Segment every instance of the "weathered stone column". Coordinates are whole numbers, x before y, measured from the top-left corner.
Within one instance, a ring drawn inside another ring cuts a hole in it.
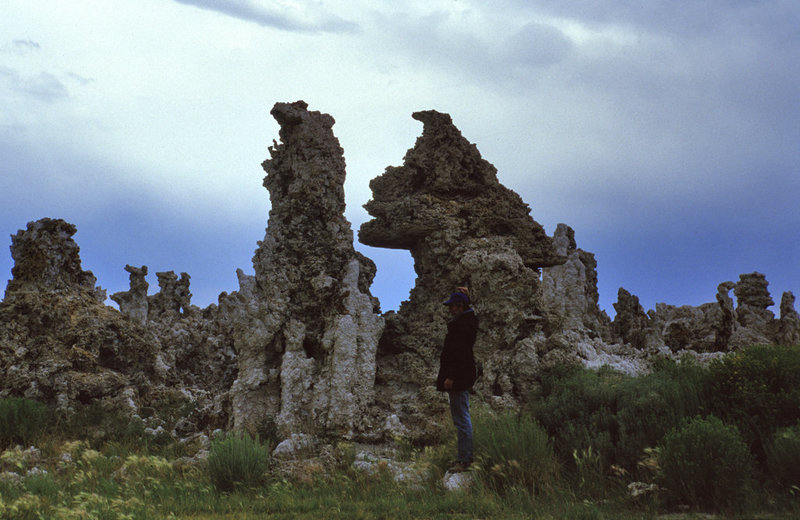
[[[267,231],[253,258],[255,276],[240,275],[240,292],[233,297],[239,308],[235,311],[234,340],[239,356],[239,376],[232,389],[235,426],[257,430],[262,421],[275,421],[283,436],[298,432],[351,436],[373,428],[366,414],[372,399],[375,374],[375,354],[383,326],[376,299],[368,292],[376,270],[373,262],[354,250],[351,226],[344,216],[345,163],[342,149],[332,131],[334,120],[330,115],[308,111],[304,101],[276,104],[271,112],[280,125],[280,142],[270,148],[271,157],[262,164],[267,173],[263,184],[270,192],[271,207]]]

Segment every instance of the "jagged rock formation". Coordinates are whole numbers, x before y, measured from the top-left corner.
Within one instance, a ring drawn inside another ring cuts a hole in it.
[[[383,326],[376,301],[368,291],[375,273],[375,264],[354,250],[351,226],[344,216],[344,196],[345,164],[342,150],[332,131],[333,117],[309,110],[303,101],[276,104],[271,112],[280,125],[280,142],[270,148],[271,158],[262,163],[267,175],[263,181],[272,202],[267,231],[253,258],[255,276],[240,275],[240,291],[223,299],[232,316],[234,341],[239,361],[239,376],[232,388],[234,421],[239,428],[259,429],[259,421],[274,420],[284,437],[294,432],[325,433],[352,436],[374,429],[368,415],[375,375],[375,354]]]
[[[148,272],[148,266],[137,267],[126,265],[125,270],[130,273],[130,290],[111,295],[111,299],[120,305],[120,312],[134,322],[142,326],[156,338],[158,351],[157,362],[164,375],[164,385],[180,390],[185,406],[191,409],[191,414],[179,418],[175,427],[176,436],[185,436],[197,431],[228,427],[230,402],[228,392],[237,374],[236,355],[234,351],[230,325],[216,305],[201,309],[191,305],[190,276],[182,272],[180,278],[172,271],[156,273],[160,291],[153,295],[147,296],[148,282],[144,279]]]
[[[738,283],[727,281],[719,284],[715,303],[708,303],[697,306],[684,306],[678,307],[661,303],[656,305],[656,309],[645,314],[637,298],[623,289],[619,290],[618,301],[614,306],[617,312],[613,325],[615,331],[623,341],[639,348],[651,348],[664,345],[674,352],[690,351],[701,353],[725,352],[746,347],[750,345],[774,343],[788,346],[797,344],[800,337],[800,319],[794,309],[794,296],[791,292],[784,293],[781,303],[781,319],[777,321],[768,307],[774,303],[767,289],[768,283],[762,273],[742,274]],[[729,293],[732,289],[737,299],[736,307]]]
[[[156,338],[101,303],[102,290],[95,287],[95,278],[90,271],[82,271],[78,245],[71,239],[76,231],[75,226],[59,219],[46,218],[29,224],[12,237],[13,278],[8,284],[4,299],[0,304],[0,371],[3,375],[0,396],[19,395],[37,399],[57,405],[62,412],[69,413],[80,405],[103,400],[135,408],[134,402],[149,394],[152,382],[162,380],[165,375],[157,363]]]
[[[126,266],[131,289],[111,295],[121,311],[104,306],[105,294],[91,272],[82,270],[74,225],[53,218],[33,222],[12,237],[13,275],[0,306],[0,396],[27,396],[54,404],[64,414],[97,403],[180,438],[231,427],[280,433],[284,452],[296,453],[330,435],[374,442],[400,435],[421,441],[438,436],[446,398],[432,387],[448,314],[440,302],[457,286],[469,286],[481,326],[475,352],[484,369],[475,390],[495,406],[518,406],[537,387],[542,371],[559,364],[608,365],[630,373],[645,371],[652,359],[693,353],[701,360],[756,343],[800,344],[800,322],[792,292],[782,293],[779,319],[768,309],[773,303],[764,274],[752,273],[719,285],[715,301],[695,307],[660,304],[646,312],[636,296],[620,287],[614,322],[598,307],[597,264],[592,254],[577,247],[574,230],[560,223],[551,240],[517,194],[499,184],[494,167],[463,137],[447,115],[432,111],[414,113],[424,130],[400,167],[390,167],[372,182],[373,198],[365,207],[374,218],[360,227],[359,240],[371,246],[410,249],[418,277],[407,302],[383,317],[369,291],[376,266],[353,248],[353,233],[344,215],[345,162],[329,115],[311,111],[301,102],[276,104],[271,113],[281,125],[280,141],[271,147],[264,182],[272,202],[266,234],[253,257],[254,276],[238,270],[239,290],[220,294],[218,304],[202,309],[192,305],[188,273],[157,272],[159,292],[148,296],[147,267]]]
[[[149,305],[147,293],[149,285],[145,278],[148,271],[146,266],[138,268],[126,264],[125,269],[130,274],[129,279],[130,287],[129,291],[119,292],[113,294],[109,297],[118,304],[121,313],[127,316],[132,320],[141,325],[145,325],[148,317]]]
[[[385,173],[370,182],[374,198],[364,206],[374,219],[363,224],[359,231],[359,240],[366,245],[410,250],[417,278],[408,301],[402,304],[398,313],[389,313],[379,355],[378,383],[393,388],[381,393],[385,405],[422,435],[430,423],[431,411],[442,399],[433,387],[440,346],[446,329],[446,309],[440,304],[456,286],[468,286],[481,323],[475,355],[483,361],[484,373],[479,385],[485,392],[499,396],[526,391],[537,361],[535,336],[548,327],[548,318],[542,304],[538,268],[564,263],[566,258],[559,254],[541,226],[530,217],[530,209],[518,195],[498,182],[495,168],[482,158],[475,145],[468,142],[453,124],[449,115],[433,111],[415,112],[412,117],[424,123],[422,134],[405,156],[403,166],[386,168]]]
[[[777,335],[777,340],[780,344],[789,345],[800,345],[800,317],[794,307],[795,297],[792,293],[787,291],[782,294],[780,306],[780,320]]]
[[[599,295],[597,287],[597,263],[593,254],[578,248],[576,243],[574,230],[566,224],[558,224],[553,239],[557,253],[568,258],[564,264],[543,269],[542,274],[543,300],[550,311],[562,318],[561,329],[579,331],[608,340],[612,338],[611,321],[605,312],[600,310],[598,305]]]
[[[148,299],[148,316],[152,319],[157,319],[161,317],[175,316],[181,313],[189,315],[192,311],[191,305],[190,276],[186,273],[181,273],[180,278],[172,271],[156,272],[160,291]]]
[[[105,300],[105,292],[99,288],[95,288],[96,279],[92,271],[82,271],[78,245],[71,238],[77,231],[75,226],[63,220],[46,218],[38,221],[29,223],[25,231],[20,231],[12,237],[11,254],[15,264],[12,270],[13,279],[8,282],[5,297],[26,292],[71,292],[78,291],[92,293],[99,302]]]

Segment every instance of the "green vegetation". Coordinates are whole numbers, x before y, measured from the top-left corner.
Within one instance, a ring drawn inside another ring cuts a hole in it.
[[[800,347],[788,348],[777,346],[758,345],[729,355],[710,364],[707,377],[709,394],[713,397],[710,402],[710,410],[724,421],[737,426],[759,461],[763,462],[766,456],[766,448],[779,428],[795,425],[800,419]]]
[[[477,407],[473,412],[473,429],[481,434],[474,438],[474,448],[477,455],[477,469],[483,483],[490,489],[502,494],[521,489],[533,495],[552,489],[556,479],[559,465],[549,437],[543,428],[528,414],[519,415],[508,411],[495,415],[490,414],[485,408]]]
[[[686,421],[681,427],[671,430],[664,438],[660,451],[661,471],[659,481],[672,502],[687,504],[695,508],[710,508],[716,510],[735,510],[746,504],[752,491],[751,482],[753,471],[751,456],[736,426],[726,425],[713,415],[706,418],[697,417]]]
[[[11,398],[0,400],[0,448],[18,443],[28,444],[34,441],[41,433],[45,427],[50,413],[48,407],[41,403],[25,398]]]
[[[452,431],[447,445],[422,447],[398,438],[396,463],[405,465],[417,478],[395,483],[390,466],[377,462],[373,472],[354,469],[356,446],[345,443],[330,447],[323,458],[293,465],[291,472],[269,457],[270,440],[231,433],[212,440],[208,458],[200,462],[184,457],[197,451],[170,439],[143,435],[143,423],[127,421],[98,405],[88,407],[67,422],[57,422],[45,405],[28,400],[0,399],[0,430],[5,450],[0,453],[0,519],[179,519],[332,518],[452,518],[645,519],[667,514],[674,519],[689,519],[702,512],[741,518],[796,518],[800,513],[800,443],[799,348],[753,347],[701,367],[686,359],[679,363],[663,361],[648,375],[632,377],[609,370],[567,369],[547,374],[539,391],[524,410],[498,412],[476,402],[473,413],[476,459],[471,488],[460,491],[445,491],[442,478],[454,451]],[[628,485],[645,492],[633,497]]]
[[[233,491],[236,487],[253,488],[258,486],[266,481],[270,456],[270,446],[261,444],[258,438],[254,439],[244,433],[233,432],[212,441],[211,450],[207,460],[208,472],[210,479],[217,490],[225,492]]]
[[[800,492],[800,423],[792,427],[782,428],[777,431],[767,452],[767,468],[775,483],[782,488],[789,489],[794,488]]]

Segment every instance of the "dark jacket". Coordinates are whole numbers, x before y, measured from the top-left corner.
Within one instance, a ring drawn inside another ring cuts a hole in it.
[[[471,389],[477,377],[476,365],[473,353],[473,349],[478,329],[478,320],[472,309],[468,310],[452,319],[448,324],[448,328],[440,358],[440,367],[436,384],[437,390],[445,391],[444,384],[445,379],[449,378],[453,380],[452,391],[461,391]]]

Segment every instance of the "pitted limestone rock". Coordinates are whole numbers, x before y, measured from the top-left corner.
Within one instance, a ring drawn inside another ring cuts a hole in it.
[[[44,219],[28,224],[27,229],[12,237],[12,254],[15,262],[5,299],[0,304],[0,373],[4,374],[0,384],[0,396],[24,396],[55,404],[64,413],[93,401],[118,401],[123,405],[127,395],[137,396],[147,392],[149,386],[161,378],[156,366],[156,347],[158,340],[99,301],[94,275],[82,270],[78,247],[71,237],[76,231],[75,226],[62,220]]]
[[[124,269],[130,274],[129,279],[130,287],[129,291],[123,291],[112,294],[110,298],[118,304],[121,312],[135,322],[141,325],[145,325],[147,321],[149,305],[148,300],[147,293],[149,285],[145,278],[148,272],[147,266],[137,268],[127,264]]]
[[[325,432],[351,436],[373,428],[367,413],[372,402],[376,348],[384,326],[376,299],[368,292],[376,269],[371,261],[354,250],[352,229],[344,216],[345,163],[342,149],[332,131],[334,120],[330,115],[308,111],[305,102],[277,103],[271,112],[280,125],[280,142],[270,147],[270,158],[262,164],[267,173],[263,185],[270,191],[271,207],[267,231],[253,258],[255,276],[240,275],[240,292],[225,298],[232,310],[234,341],[239,358],[239,376],[232,389],[234,421],[238,427],[258,429],[257,421],[271,416],[284,436],[294,432],[317,433]]]
[[[160,318],[173,317],[182,312],[185,314],[191,313],[191,293],[189,289],[190,283],[190,276],[186,273],[181,273],[180,278],[172,271],[156,272],[159,288],[159,292],[148,298],[148,313],[149,319],[155,320]]]
[[[424,123],[422,134],[406,154],[403,166],[386,168],[384,173],[370,182],[373,198],[364,206],[373,219],[360,226],[359,241],[370,246],[404,249],[411,251],[417,278],[408,301],[403,303],[398,312],[387,315],[387,328],[381,341],[378,374],[381,402],[422,437],[431,424],[430,417],[442,408],[442,397],[432,387],[438,364],[438,351],[445,333],[448,316],[441,302],[456,286],[468,286],[481,324],[475,353],[487,370],[478,385],[484,392],[500,391],[523,395],[528,376],[516,378],[510,386],[491,379],[494,374],[509,376],[500,366],[506,367],[521,341],[547,327],[548,318],[542,304],[538,268],[562,264],[567,259],[559,254],[541,226],[530,217],[530,209],[516,193],[500,184],[495,167],[482,158],[475,145],[468,142],[453,124],[449,115],[432,111],[415,112],[412,117]]]
[[[737,319],[742,326],[757,330],[762,333],[766,333],[765,329],[774,318],[774,314],[767,308],[774,304],[767,288],[768,283],[764,274],[756,272],[740,275],[740,279],[734,288],[734,293],[737,299]]]
[[[29,222],[26,229],[12,236],[11,254],[15,263],[12,272],[13,279],[9,281],[6,291],[6,298],[18,291],[90,291],[100,301],[105,300],[105,291],[95,287],[96,279],[92,272],[82,270],[78,246],[71,237],[78,231],[74,225],[61,219],[44,218],[37,221]]]
[[[574,230],[565,224],[558,224],[553,239],[557,253],[568,258],[564,264],[542,269],[542,277],[543,299],[549,310],[561,318],[563,330],[584,331],[608,340],[611,336],[611,322],[607,314],[600,310],[598,303],[599,297],[597,285],[597,263],[593,254],[577,248]]]

